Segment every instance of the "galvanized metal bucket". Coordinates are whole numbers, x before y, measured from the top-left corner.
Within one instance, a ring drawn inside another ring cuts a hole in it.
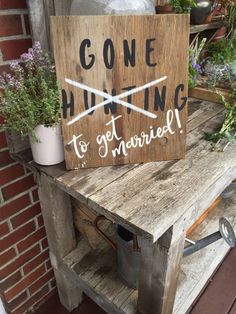
[[[132,288],[138,288],[138,277],[140,269],[140,262],[141,258],[140,249],[138,243],[137,236],[132,233],[120,225],[115,225],[116,243],[112,240],[99,228],[98,224],[100,220],[106,220],[105,216],[98,216],[95,221],[94,225],[96,230],[103,238],[113,249],[117,251],[117,269],[119,276],[124,283],[128,286]]]

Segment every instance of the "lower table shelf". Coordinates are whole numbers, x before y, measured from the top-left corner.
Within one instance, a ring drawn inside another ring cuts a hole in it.
[[[74,279],[82,290],[108,313],[120,313],[135,314],[138,294],[137,290],[128,288],[119,278],[116,271],[116,253],[106,245],[94,251],[92,251],[85,240],[81,239],[78,244],[78,248],[64,258],[64,263],[63,268],[67,271],[71,272]],[[179,283],[173,312],[176,314],[182,314],[186,313],[203,289],[229,250],[229,246],[222,239],[201,250],[183,259],[181,270],[179,277]],[[236,194],[232,199],[224,200],[217,207],[192,234],[191,239],[196,240],[216,231],[219,229],[218,223],[219,217],[224,216],[231,222],[233,226],[236,226]]]

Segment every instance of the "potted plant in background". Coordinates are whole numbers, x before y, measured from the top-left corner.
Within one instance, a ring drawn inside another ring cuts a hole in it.
[[[236,77],[234,73],[233,69],[236,59],[236,31],[231,37],[225,38],[220,41],[210,43],[208,49],[208,57],[204,68],[204,72],[207,77],[207,80],[210,87],[214,89],[217,85],[225,88],[230,89],[233,82],[235,81]]]
[[[196,25],[202,24],[204,23],[211,12],[212,10],[212,2],[211,2],[208,0],[196,0],[196,7],[193,7],[190,12],[190,23]]]
[[[169,4],[171,5],[176,13],[189,13],[191,9],[196,7],[196,1],[194,0],[170,0]]]
[[[174,9],[170,3],[170,0],[168,0],[166,3],[161,5],[162,4],[156,5],[156,13],[159,14],[166,14],[175,13]]]
[[[23,138],[29,135],[32,152],[34,161],[42,165],[51,165],[59,163],[64,160],[64,155],[60,121],[60,100],[58,88],[58,84],[56,78],[55,67],[49,55],[43,53],[39,42],[35,42],[32,48],[22,55],[20,61],[13,61],[10,66],[11,72],[0,77],[0,84],[3,88],[3,95],[0,99],[0,114],[4,119],[4,127],[10,128],[19,133]]]
[[[195,0],[168,0],[167,3],[166,3],[162,5],[157,5],[156,8],[156,12],[161,14],[172,13],[189,13],[191,9],[192,8],[196,7],[196,3]]]

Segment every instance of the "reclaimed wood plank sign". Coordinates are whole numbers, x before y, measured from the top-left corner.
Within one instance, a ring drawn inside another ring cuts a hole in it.
[[[62,122],[67,169],[72,169],[164,160],[179,159],[184,157],[185,152],[187,105],[187,79],[189,26],[188,15],[172,15],[117,16],[63,16],[51,18],[54,51],[57,75],[62,91]]]

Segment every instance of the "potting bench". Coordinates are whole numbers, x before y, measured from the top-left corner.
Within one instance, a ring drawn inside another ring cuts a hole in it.
[[[203,132],[215,130],[223,120],[223,106],[216,104],[192,100],[189,106],[187,145],[186,159],[151,163],[66,171],[64,164],[51,167],[43,167],[35,164],[27,152],[18,153],[14,157],[33,171],[39,184],[39,195],[50,248],[50,257],[55,273],[61,301],[67,309],[71,310],[81,303],[83,291],[108,313],[137,313],[148,314],[171,313],[174,307],[174,313],[185,314],[230,248],[221,240],[202,250],[186,258],[182,258],[186,231],[202,214],[206,209],[236,177],[236,143],[230,145],[224,153],[210,151],[211,144],[203,139]],[[71,204],[71,196],[88,207],[137,234],[141,248],[142,262],[138,291],[125,286],[117,276],[115,252],[105,244],[95,250],[91,250],[85,239],[75,237]],[[235,227],[236,221],[236,198],[224,202],[208,216],[205,220],[194,232],[193,240],[218,230],[218,218],[225,215]]]

